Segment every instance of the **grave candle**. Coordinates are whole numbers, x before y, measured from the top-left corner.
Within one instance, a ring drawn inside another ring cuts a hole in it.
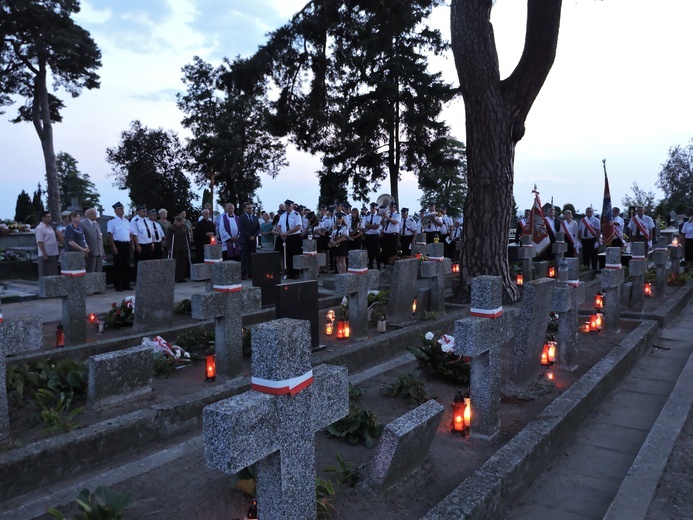
[[[465,429],[469,429],[471,425],[471,401],[470,397],[465,397],[464,399],[465,407],[463,417],[464,415],[464,419]]]
[[[548,268],[548,276],[551,278],[555,278],[556,270],[555,272],[555,267],[552,266]]]
[[[643,287],[645,297],[646,296],[651,297],[652,295],[652,284],[648,282],[649,283],[645,283]]]
[[[453,401],[451,405],[452,407],[452,414],[451,431],[454,433],[459,433],[464,435],[465,429],[465,422],[466,404],[464,400],[460,401]]]
[[[329,336],[329,335],[333,335],[333,328],[334,330],[333,322],[330,320],[328,320],[325,325],[325,334]]]
[[[64,347],[64,340],[65,340],[64,336],[64,332],[63,325],[59,323],[55,330],[55,334],[56,338],[55,344],[56,348],[60,348]]]
[[[590,331],[590,321],[588,320],[585,324],[583,328],[583,330],[585,333],[589,333]]]
[[[672,244],[671,245],[675,247],[678,247],[679,244],[678,237],[674,237],[672,240]]]
[[[596,324],[598,333],[602,330],[603,326],[604,318],[602,313],[597,311],[595,314],[596,318]]]
[[[206,375],[205,382],[210,382],[208,381],[215,382],[216,372],[215,355],[208,355],[206,358]]]
[[[417,258],[415,259],[421,259],[422,256],[420,252],[417,252],[415,257]]]
[[[88,319],[89,319],[89,323],[96,323],[97,321],[96,315],[94,313],[90,313]]]
[[[518,274],[516,277],[516,285],[523,285],[523,276],[522,274]]]
[[[547,372],[546,376],[548,380],[553,381],[555,377],[554,376],[553,372]]]
[[[417,309],[417,298],[414,298],[412,305],[412,314],[415,314]]]
[[[350,330],[349,321],[345,321],[344,324],[344,330],[343,339],[349,339],[350,337]]]
[[[596,295],[595,293],[594,304],[594,308],[597,309],[602,309],[604,305],[604,302],[602,293],[597,293]]]
[[[210,245],[216,245],[217,241],[217,238],[213,236],[214,237],[210,237]]]
[[[340,320],[337,323],[337,339],[344,339],[344,330],[345,326],[344,321]]]
[[[589,333],[592,334],[597,334],[598,332],[597,320],[597,316],[598,315],[594,314],[590,316],[589,327]]]
[[[383,320],[378,320],[377,325],[377,331],[381,333],[387,332],[386,331],[386,320],[382,319]]]

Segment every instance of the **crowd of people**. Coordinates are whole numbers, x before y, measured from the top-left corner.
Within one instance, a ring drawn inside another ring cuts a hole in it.
[[[443,242],[445,256],[455,260],[459,252],[455,244],[462,236],[462,218],[452,219],[443,205],[438,209],[434,203],[413,217],[407,207],[399,209],[396,200],[383,204],[373,202],[360,208],[350,208],[347,203],[339,202],[330,207],[322,205],[317,213],[288,199],[275,212],[257,211],[249,201],[237,215],[235,204],[226,203],[223,213],[215,217],[210,204],[205,205],[196,223],[190,223],[184,210],[169,222],[167,209],[149,209],[144,205],[137,205],[134,216],[126,219],[123,203],[112,205],[116,216],[108,221],[105,240],[94,208],[86,209],[83,217],[77,211],[64,211],[58,226],[53,226],[51,213],[44,211],[36,231],[39,260],[39,276],[58,275],[58,258],[62,251],[84,252],[87,272],[101,272],[107,249],[113,256],[113,282],[116,291],[130,290],[130,256],[134,257],[135,271],[140,260],[171,258],[176,260],[176,282],[185,282],[190,264],[204,262],[204,246],[214,241],[221,245],[223,259],[240,261],[242,279],[252,278],[252,255],[257,252],[279,251],[285,278],[298,278],[298,272],[293,265],[293,256],[302,254],[303,238],[316,238],[318,252],[326,253],[329,260],[323,271],[330,269],[337,273],[347,273],[348,250],[361,249],[368,251],[368,269],[380,269],[398,257],[411,255],[412,243]],[[556,217],[554,208],[550,207],[543,218],[551,243],[556,242],[556,232],[564,231],[568,257],[581,255],[583,264],[597,269],[597,253],[603,241],[600,219],[594,216],[593,208],[587,208],[584,217],[577,223],[570,210],[564,210],[561,218]],[[626,248],[629,242],[642,241],[651,248],[655,227],[653,219],[645,214],[640,205],[626,226],[618,208],[613,208],[613,239],[609,245]],[[693,262],[693,216],[680,227],[688,262]],[[518,244],[523,233],[528,233],[531,211],[526,209],[524,217],[518,220],[515,238]],[[544,259],[553,259],[552,247],[548,247],[542,255]]]

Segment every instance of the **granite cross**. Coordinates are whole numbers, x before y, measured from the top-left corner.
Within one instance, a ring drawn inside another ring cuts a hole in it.
[[[368,253],[364,250],[353,250],[348,252],[348,273],[335,275],[335,286],[337,294],[346,296],[349,307],[349,323],[351,331],[351,337],[355,339],[368,337],[368,290],[377,288],[378,284],[379,270],[368,270]]]
[[[621,247],[609,247],[606,249],[605,262],[605,267],[601,272],[601,286],[605,296],[604,314],[605,322],[605,330],[616,333],[620,332],[621,310],[621,290],[624,279],[624,274],[621,262]]]
[[[565,241],[565,234],[562,230],[556,233],[556,240],[552,246],[552,248],[554,255],[555,264],[558,266],[563,258],[567,250],[567,244]]]
[[[518,252],[518,259],[522,261],[522,266],[523,282],[526,283],[533,279],[533,264],[532,260],[536,255],[536,250],[533,244],[531,235],[521,235],[521,246]]]
[[[62,298],[62,323],[65,335],[65,344],[73,345],[85,343],[87,338],[86,329],[87,325],[86,314],[87,316],[85,295],[100,292],[105,292],[106,274],[102,272],[98,273],[86,273],[85,254],[80,252],[64,252],[61,259],[61,275],[43,277],[39,278],[39,297],[44,298]]]
[[[224,377],[233,377],[239,374],[243,366],[242,337],[242,303],[241,266],[239,262],[230,261],[214,264],[211,274],[212,290],[207,292],[193,294],[191,301],[192,318],[202,320],[215,319],[215,360],[218,375]]]
[[[433,243],[429,245],[429,259],[420,263],[420,274],[421,278],[428,281],[429,297],[429,310],[441,314],[445,313],[445,293],[447,274],[451,272],[451,259],[443,257],[444,247],[444,243]]]
[[[250,391],[210,405],[203,410],[203,430],[205,441],[205,455],[208,465],[230,475],[255,462],[257,470],[258,517],[266,519],[316,519],[314,433],[349,414],[348,375],[345,367],[321,365],[311,370],[310,355],[310,333],[306,322],[292,319],[282,319],[254,326],[252,334],[252,375]]]
[[[656,245],[653,256],[656,270],[655,283],[655,298],[659,299],[663,298],[666,288],[668,273],[668,259],[667,240],[665,236],[661,236],[657,238]]]
[[[671,276],[674,281],[678,280],[681,270],[681,260],[683,251],[681,247],[678,243],[675,246],[673,243],[668,245],[669,254],[671,262]]]
[[[631,244],[632,250],[632,256],[629,265],[629,274],[632,284],[630,307],[638,312],[642,312],[644,307],[644,283],[645,277],[648,267],[648,260],[646,256],[646,244],[643,242],[635,242]]]
[[[390,293],[387,310],[388,321],[395,324],[407,322],[412,320],[412,305],[417,295],[417,286],[416,282],[419,266],[419,261],[415,258],[397,260],[394,265],[391,277]]]
[[[317,241],[314,239],[305,239],[303,242],[303,254],[294,256],[294,268],[300,271],[300,279],[303,281],[317,280],[320,267],[326,266],[326,253],[317,253]]]
[[[579,317],[578,313],[580,304],[584,301],[584,285],[580,283],[578,278],[579,260],[575,258],[563,258],[559,264],[557,282],[553,291],[553,311],[557,313],[558,317],[557,350],[557,364],[562,370],[573,371],[577,368],[578,349],[577,338],[579,326]]]
[[[204,244],[204,262],[190,265],[191,273],[191,280],[196,281],[206,281],[206,291],[212,291],[212,267],[216,264],[222,262],[222,244]]]
[[[501,384],[501,346],[512,337],[512,316],[503,313],[502,302],[502,278],[495,276],[479,276],[471,279],[471,302],[470,317],[455,321],[455,354],[470,357],[470,393],[472,409],[470,431],[472,436],[484,439],[492,439],[498,434],[500,421],[499,411]]]

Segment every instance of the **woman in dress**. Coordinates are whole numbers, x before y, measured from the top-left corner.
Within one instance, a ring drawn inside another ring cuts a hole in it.
[[[269,215],[266,211],[263,211],[261,215],[260,227],[261,243],[260,245],[262,250],[261,252],[272,252],[274,249],[274,238],[275,236],[273,232],[274,225]]]
[[[561,231],[563,231],[565,235],[565,241],[567,245],[567,251],[564,257],[571,258],[579,255],[580,243],[578,239],[578,224],[573,218],[571,210],[564,210],[563,213],[564,219],[561,223]]]
[[[64,252],[72,252],[76,251],[84,253],[86,255],[89,253],[89,249],[87,245],[83,231],[79,228],[80,216],[78,212],[72,211],[70,214],[70,224],[66,227],[64,232],[65,246]]]
[[[347,271],[346,261],[347,251],[347,242],[349,239],[349,230],[344,220],[345,214],[341,212],[335,213],[336,222],[329,245],[329,247],[332,251],[335,258],[337,270],[337,274],[345,274]]]

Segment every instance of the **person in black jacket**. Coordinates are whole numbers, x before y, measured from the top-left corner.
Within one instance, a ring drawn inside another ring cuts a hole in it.
[[[214,223],[210,219],[210,213],[208,209],[202,209],[202,219],[195,224],[193,232],[193,237],[195,248],[195,259],[194,263],[204,263],[204,245],[209,244],[211,237],[215,236],[216,229]]]
[[[257,216],[253,214],[253,206],[251,202],[246,202],[245,207],[244,214],[238,218],[238,224],[240,236],[241,270],[241,278],[245,279],[252,276],[252,266],[251,255],[256,252],[257,242],[257,238],[260,233],[260,225]]]

